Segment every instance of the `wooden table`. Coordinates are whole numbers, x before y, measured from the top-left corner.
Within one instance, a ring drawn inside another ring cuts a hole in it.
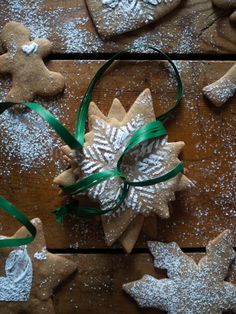
[[[33,36],[48,37],[54,44],[54,53],[47,62],[49,68],[62,73],[66,79],[66,89],[63,95],[53,99],[36,99],[56,115],[72,132],[75,124],[75,112],[90,80],[97,70],[112,53],[130,46],[134,43],[154,44],[170,54],[175,59],[183,81],[185,93],[183,102],[175,118],[167,125],[170,141],[184,140],[186,144],[182,157],[188,172],[188,177],[195,183],[195,187],[191,190],[178,194],[176,201],[172,203],[172,214],[169,220],[158,220],[156,239],[162,241],[175,241],[190,254],[198,258],[207,242],[226,228],[230,228],[234,232],[236,245],[236,157],[236,97],[220,109],[214,108],[202,95],[201,91],[203,87],[221,77],[233,64],[236,57],[236,28],[229,24],[229,12],[212,7],[211,0],[187,0],[177,9],[159,22],[107,42],[101,40],[95,30],[83,0],[36,0],[0,1],[0,29],[8,21],[13,20],[20,21],[30,28]],[[62,224],[56,222],[52,212],[61,202],[57,187],[52,184],[52,179],[65,168],[59,149],[61,143],[50,127],[34,114],[13,115],[9,113],[1,117],[0,170],[0,193],[22,210],[30,218],[39,217],[43,220],[48,250],[58,254],[65,254],[78,263],[78,274],[57,291],[54,298],[56,313],[87,313],[116,314],[155,313],[151,310],[141,310],[121,289],[122,283],[141,278],[145,273],[158,277],[164,276],[165,272],[154,270],[151,256],[146,246],[147,235],[142,234],[132,254],[126,256],[117,244],[108,249],[105,245],[100,220],[84,220],[73,217],[69,218]],[[176,96],[176,90],[172,74],[168,65],[154,54],[145,54],[141,49],[137,55],[129,54],[111,68],[98,84],[93,97],[103,112],[107,113],[113,98],[118,96],[127,110],[140,92],[147,87],[151,89],[157,114],[172,105]],[[20,226],[5,214],[1,213],[1,234],[10,235]],[[10,84],[10,78],[0,78],[0,96],[3,101]]]

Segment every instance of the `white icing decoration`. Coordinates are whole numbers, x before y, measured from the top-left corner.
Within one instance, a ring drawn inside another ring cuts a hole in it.
[[[38,48],[38,44],[36,42],[32,42],[32,43],[25,45],[22,46],[22,50],[25,54],[29,56],[30,55],[35,53],[36,51],[37,53]]]
[[[232,309],[235,313],[236,291],[236,286],[232,283],[224,281],[228,273],[229,267],[236,256],[233,247],[233,238],[229,231],[228,229],[207,245],[205,258],[204,256],[198,264],[191,258],[182,252],[178,245],[174,243],[149,242],[148,245],[154,257],[154,267],[162,269],[166,269],[168,278],[162,279],[157,279],[149,275],[145,275],[142,279],[123,286],[123,287],[136,301],[141,308],[158,308],[170,314],[219,314]]]
[[[47,252],[46,247],[43,247],[41,251],[39,251],[35,252],[34,257],[35,259],[40,260],[46,260],[47,258]]]
[[[83,174],[84,178],[96,172],[112,169],[116,169],[117,162],[133,133],[146,123],[142,115],[138,113],[128,124],[118,127],[112,126],[104,121],[97,118],[93,126],[93,143],[84,147],[82,155],[78,159],[79,166]],[[165,138],[142,143],[137,148],[130,152],[130,156],[133,162],[130,164],[123,161],[125,173],[127,177],[130,181],[140,181],[145,180],[162,175],[177,164],[178,160],[172,145],[167,142]],[[130,207],[133,211],[147,214],[152,213],[160,213],[164,210],[162,204],[174,198],[173,187],[176,183],[176,177],[169,180],[153,185],[142,187],[130,187],[129,193],[120,209],[123,210]],[[101,206],[104,210],[111,206],[114,201],[120,195],[122,180],[119,178],[113,178],[108,181],[105,181],[89,189],[88,194],[94,201],[99,200]]]
[[[11,251],[6,261],[5,266],[5,271],[6,277],[0,277],[0,301],[26,301],[29,299],[30,293],[32,286],[33,272],[32,263],[30,258],[27,252],[27,246],[24,246],[12,251]]]
[[[127,7],[127,9],[129,9],[128,6],[131,8],[135,8],[138,4],[141,1],[142,1],[146,4],[155,6],[159,4],[167,4],[168,2],[172,2],[172,0],[132,0],[128,0],[126,5]],[[118,0],[101,0],[102,2],[102,4],[106,5],[112,8],[114,8],[121,2]]]

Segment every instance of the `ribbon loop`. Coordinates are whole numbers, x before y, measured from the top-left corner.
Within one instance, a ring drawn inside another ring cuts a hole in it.
[[[4,197],[0,196],[0,208],[1,208],[7,213],[24,225],[28,230],[31,234],[31,236],[28,236],[24,238],[1,238],[0,241],[0,247],[14,247],[18,246],[25,245],[33,241],[36,235],[36,229],[34,225],[27,219],[25,215],[18,210],[14,205],[7,201]]]

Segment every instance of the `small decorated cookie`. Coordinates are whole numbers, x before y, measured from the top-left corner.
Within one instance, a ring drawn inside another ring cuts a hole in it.
[[[233,284],[224,280],[228,274],[229,267],[236,256],[233,246],[233,239],[230,231],[226,230],[206,246],[206,255],[197,263],[182,251],[176,243],[171,243],[149,242],[148,245],[150,250],[154,257],[154,266],[162,269],[166,269],[168,278],[159,280],[147,274],[140,280],[129,283],[123,285],[123,289],[133,298],[134,298],[140,307],[145,308],[154,308],[166,311],[171,314],[219,314],[225,311],[232,310],[236,311],[236,286]]]
[[[1,263],[0,264],[1,271],[0,284],[0,313],[3,314],[15,313],[53,314],[55,313],[52,300],[53,290],[73,273],[76,271],[76,264],[65,258],[52,254],[47,251],[43,230],[42,223],[38,218],[31,220],[37,230],[36,237],[33,242],[25,246],[19,247],[14,249],[10,248],[0,248]],[[21,227],[12,238],[27,237],[28,233],[25,227]]]
[[[165,15],[172,11],[180,4],[181,0],[86,0],[87,4],[89,10],[94,23],[99,34],[103,37],[109,37],[120,34],[139,28],[152,22],[158,20]]]
[[[12,78],[12,87],[7,96],[5,101],[17,102],[28,101],[32,101],[35,96],[52,96],[56,95],[64,90],[64,85],[65,85],[63,76],[59,73],[53,72],[48,70],[43,61],[44,58],[52,52],[52,44],[46,39],[36,39],[32,41],[30,39],[30,33],[28,29],[18,22],[9,22],[3,29],[0,38],[4,48],[7,52],[0,56],[0,74],[11,74]]]
[[[118,99],[114,100],[108,116],[104,116],[95,104],[91,102],[89,114],[89,128],[90,132],[86,134],[83,151],[72,151],[67,146],[62,149],[64,153],[71,164],[71,168],[67,170],[54,180],[58,185],[65,186],[75,183],[77,180],[98,172],[112,169],[116,169],[117,162],[133,134],[137,130],[146,124],[155,120],[155,115],[150,90],[146,89],[137,99],[127,113]],[[185,189],[192,184],[190,180],[180,172],[177,176],[164,182],[143,187],[134,186],[130,186],[128,194],[120,208],[116,211],[102,217],[102,221],[107,245],[111,246],[118,238],[127,252],[131,252],[137,240],[143,226],[145,217],[158,215],[162,218],[169,218],[169,213],[168,202],[175,200],[175,192]],[[176,167],[179,162],[178,156],[184,146],[184,142],[169,143],[166,137],[145,142],[137,146],[123,159],[121,172],[125,174],[129,181],[144,181],[164,174]],[[94,201],[99,201],[102,210],[108,209],[118,197],[121,191],[123,181],[116,177],[92,187],[88,191],[88,196]],[[74,196],[79,199],[80,195]]]
[[[203,93],[206,98],[216,106],[219,107],[229,100],[232,96],[233,97],[236,92],[236,63],[233,67],[228,70],[224,76],[223,76],[218,80],[203,88]]]

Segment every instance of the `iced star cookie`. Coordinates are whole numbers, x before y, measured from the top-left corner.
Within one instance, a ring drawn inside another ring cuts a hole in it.
[[[236,286],[229,282],[225,281],[230,265],[236,256],[233,246],[233,238],[230,231],[226,230],[206,246],[206,255],[197,263],[187,255],[183,253],[176,243],[171,243],[149,242],[148,245],[151,252],[154,257],[154,266],[162,269],[166,269],[168,278],[159,280],[151,276],[146,275],[140,280],[129,283],[123,285],[123,289],[143,308],[153,308],[163,310],[171,314],[218,314],[228,310],[236,310]]]
[[[94,103],[90,104],[89,119],[89,131],[85,137],[85,143],[83,151],[71,150],[67,146],[62,149],[72,167],[65,171],[53,181],[59,185],[66,186],[75,183],[77,180],[98,172],[112,169],[116,169],[116,165],[128,142],[136,130],[148,123],[155,120],[155,115],[150,90],[146,89],[137,99],[127,113],[121,103],[115,98],[108,116],[104,116]],[[143,187],[131,186],[124,202],[118,210],[102,217],[102,222],[107,245],[111,246],[115,241],[119,239],[127,252],[130,252],[135,244],[143,226],[145,217],[158,215],[162,218],[169,218],[169,213],[168,202],[175,200],[175,192],[185,189],[193,184],[184,174],[180,173],[177,176],[164,182]],[[130,181],[141,181],[153,178],[164,174],[173,169],[180,162],[178,156],[184,146],[184,142],[169,143],[166,136],[157,139],[145,142],[136,147],[123,159],[122,166],[122,171]],[[88,195],[91,200],[99,202],[101,209],[105,210],[110,207],[121,191],[123,182],[121,179],[116,177],[92,187],[88,191]],[[74,195],[79,199],[81,195]]]
[[[15,102],[23,102],[32,101],[37,96],[53,96],[63,91],[65,85],[64,78],[60,73],[49,71],[42,60],[52,52],[52,45],[46,38],[30,40],[30,33],[28,29],[18,22],[8,22],[1,32],[0,39],[4,48],[7,52],[0,56],[0,74],[10,74],[12,77],[12,86],[6,98],[6,101]]]
[[[180,4],[181,0],[86,0],[89,11],[94,23],[97,30],[100,35],[105,38],[124,33],[139,28],[152,22],[158,20],[172,11]]]
[[[18,314],[22,313],[37,314],[55,314],[52,298],[55,288],[70,276],[77,268],[75,263],[63,257],[52,254],[47,251],[43,230],[42,223],[37,217],[31,221],[36,228],[37,232],[34,241],[27,245],[13,249],[11,248],[0,248],[1,263],[0,264],[1,273],[0,282],[0,314],[6,314],[13,313]],[[12,238],[28,237],[28,232],[25,227],[21,227]]]

